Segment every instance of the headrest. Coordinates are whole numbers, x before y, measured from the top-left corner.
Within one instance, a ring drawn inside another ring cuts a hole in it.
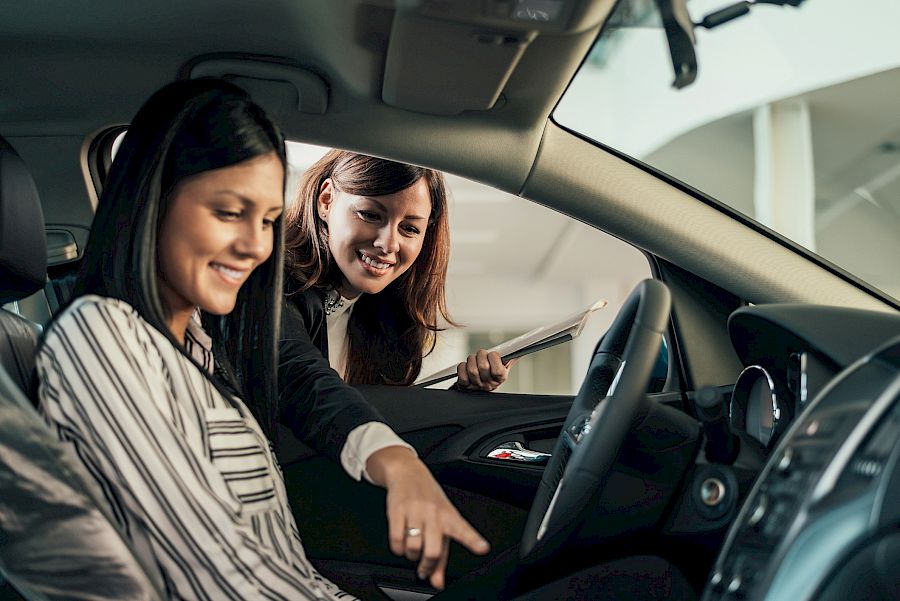
[[[23,160],[6,140],[0,137],[0,305],[24,298],[45,286],[47,275],[47,252],[44,220],[36,185]]]

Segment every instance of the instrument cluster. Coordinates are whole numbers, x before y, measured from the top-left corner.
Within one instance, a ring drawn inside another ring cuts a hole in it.
[[[832,371],[811,353],[804,351],[791,352],[785,361],[769,365],[761,364],[750,365],[743,370],[735,383],[729,407],[729,418],[733,431],[745,433],[757,441],[766,449],[772,448],[777,439],[787,428],[791,422],[820,391],[833,375]]]

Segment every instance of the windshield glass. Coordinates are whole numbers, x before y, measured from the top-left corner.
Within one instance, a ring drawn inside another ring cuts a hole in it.
[[[808,0],[798,8],[757,3],[748,14],[709,30],[696,27],[697,80],[679,90],[671,86],[675,78],[665,34],[653,0],[623,0],[553,115],[558,123],[640,160],[667,173],[774,230],[896,298],[900,297],[900,273],[895,264],[900,252],[900,40],[896,31],[900,18],[900,1],[870,0],[860,4],[837,0]],[[686,5],[694,23],[732,3],[727,0],[689,0]]]

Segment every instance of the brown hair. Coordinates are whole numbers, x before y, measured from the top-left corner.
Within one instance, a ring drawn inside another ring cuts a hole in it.
[[[407,271],[378,294],[364,294],[354,307],[348,328],[349,335],[347,373],[343,375],[349,383],[410,385],[421,371],[422,358],[434,349],[439,316],[452,325],[446,305],[445,290],[450,244],[446,186],[442,174],[433,170],[341,150],[331,150],[304,173],[296,200],[284,213],[286,272],[300,291],[312,288],[324,289],[338,286],[343,278],[329,251],[327,226],[317,212],[317,201],[323,182],[330,178],[337,189],[354,195],[381,196],[404,190],[424,177],[428,185],[431,202],[431,214],[420,254]]]

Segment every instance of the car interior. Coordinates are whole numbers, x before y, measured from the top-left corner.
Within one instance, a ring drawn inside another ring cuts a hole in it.
[[[81,599],[47,573],[59,545],[41,521],[16,519],[31,503],[46,500],[39,486],[17,486],[29,478],[60,478],[94,520],[103,513],[77,483],[85,477],[56,450],[50,430],[21,441],[22,422],[35,426],[34,352],[42,331],[69,299],[117,139],[144,100],[160,87],[179,78],[223,77],[243,87],[266,109],[291,141],[346,149],[422,165],[485,184],[615,237],[642,253],[652,275],[623,297],[602,337],[589,341],[577,393],[473,392],[415,387],[359,386],[365,397],[417,451],[463,515],[491,542],[491,553],[479,558],[454,546],[443,593],[416,578],[413,565],[388,550],[383,490],[349,479],[339,466],[280,431],[279,459],[306,553],[325,576],[361,599],[648,599],[662,573],[672,599],[900,599],[900,469],[900,300],[855,272],[643,160],[561,124],[553,113],[599,39],[622,26],[623,11],[641,8],[654,14],[668,86],[688,89],[703,78],[704,57],[693,30],[751,21],[766,9],[771,19],[800,19],[816,1],[718,2],[701,25],[688,0],[338,0],[332,2],[196,0],[162,4],[51,1],[0,8],[0,330],[0,569],[5,577],[0,599]],[[145,597],[160,595],[152,569],[123,560]],[[501,461],[490,454],[509,445],[537,453],[538,461]],[[110,524],[111,552],[87,558],[98,562],[129,555]],[[41,516],[62,528],[67,514],[49,507]],[[651,386],[663,343],[665,378]],[[23,464],[64,466],[26,473]],[[713,164],[715,148],[696,158]],[[606,110],[600,101],[586,113]]]

